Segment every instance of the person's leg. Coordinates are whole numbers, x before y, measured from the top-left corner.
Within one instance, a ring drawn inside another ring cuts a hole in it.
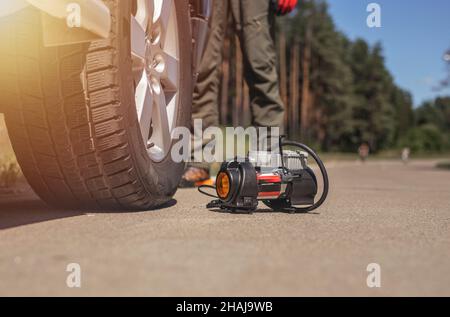
[[[213,0],[213,7],[210,28],[210,33],[205,52],[203,56],[199,71],[198,79],[194,90],[193,101],[193,120],[200,119],[204,121],[205,128],[219,125],[218,99],[220,88],[220,76],[223,57],[223,44],[227,27],[229,2],[226,0]]]
[[[283,133],[284,115],[284,106],[280,94],[277,67],[277,57],[273,35],[274,25],[274,14],[272,10],[270,0],[232,0],[233,9],[233,13],[236,18],[238,31],[244,56],[244,66],[245,78],[249,86],[251,102],[253,114],[253,125],[260,127],[279,127]]]
[[[193,96],[193,128],[194,126],[194,121],[199,119],[203,120],[203,129],[210,127],[219,125],[218,100],[220,88],[220,80],[221,68],[223,57],[223,44],[227,26],[229,7],[228,0],[213,0],[213,8],[210,26],[210,33],[205,52],[199,69],[199,73]],[[201,162],[193,162],[188,165],[188,168],[183,178],[185,187],[190,183],[194,183],[209,178],[209,164]],[[204,140],[204,142],[194,146],[197,142],[193,142],[193,150],[192,157],[194,160],[194,151],[202,151],[204,147],[209,140]],[[199,140],[202,135],[193,135],[193,138]],[[204,131],[195,131],[194,129],[193,133],[201,133]]]

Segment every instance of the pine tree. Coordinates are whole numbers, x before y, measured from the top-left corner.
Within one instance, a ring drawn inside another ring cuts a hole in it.
[[[354,138],[357,143],[362,143],[367,142],[373,151],[381,150],[395,144],[395,124],[396,109],[392,102],[392,92],[395,87],[392,77],[386,68],[381,45],[377,43],[372,49],[364,40],[360,39],[353,44],[351,56],[352,60],[351,66],[353,71],[354,81],[353,86],[357,104],[355,106],[353,114],[356,129],[354,134]]]
[[[391,97],[391,101],[395,108],[395,141],[396,143],[407,135],[408,131],[414,126],[415,120],[414,114],[413,103],[412,97],[410,93],[398,87],[394,87],[392,91]]]
[[[333,20],[329,14],[326,2],[310,0],[304,1],[301,9],[291,22],[291,34],[290,43],[299,43],[302,61],[301,82],[302,92],[301,105],[303,138],[305,142],[317,142],[326,150],[345,146],[351,136],[352,129],[351,110],[353,105],[352,78],[351,71],[345,60],[346,49],[345,51],[346,38],[336,30]],[[293,39],[297,38],[301,35],[297,42]]]
[[[303,0],[301,7],[295,14],[278,20],[278,35],[277,40],[280,65],[280,91],[287,108],[286,117],[287,129],[291,137],[313,145],[320,146],[324,150],[350,151],[355,152],[360,145],[366,141],[374,152],[398,145],[400,140],[406,139],[417,121],[432,122],[437,128],[446,125],[438,120],[450,116],[446,101],[442,101],[442,111],[433,103],[429,106],[433,109],[427,114],[428,105],[414,112],[411,94],[397,86],[385,63],[382,46],[378,44],[371,46],[361,38],[353,42],[336,29],[334,22],[328,11],[328,6],[325,0]],[[246,105],[245,96],[248,92],[242,84],[241,75],[241,58],[236,52],[237,47],[232,34],[228,38],[230,57],[228,67],[224,67],[226,77],[231,80],[227,88],[228,79],[224,80],[222,109],[228,100],[233,100],[232,105]],[[225,113],[221,118],[228,118],[228,123],[232,122],[233,116]],[[440,118],[429,118],[433,113],[437,113]]]
[[[432,101],[424,102],[420,107],[416,109],[416,122],[418,126],[425,125],[430,125],[430,124],[435,126],[444,133],[450,133],[450,97],[440,97]]]

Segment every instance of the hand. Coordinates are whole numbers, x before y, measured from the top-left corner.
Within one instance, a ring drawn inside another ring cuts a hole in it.
[[[298,0],[275,0],[278,2],[277,13],[279,15],[285,15],[293,11],[296,6],[297,6],[298,2]]]

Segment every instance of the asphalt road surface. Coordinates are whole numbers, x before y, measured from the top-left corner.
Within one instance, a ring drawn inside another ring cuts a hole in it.
[[[433,162],[422,161],[405,166],[396,162],[374,162],[364,165],[352,162],[329,164],[332,188],[331,196],[325,207],[316,214],[304,215],[290,215],[264,211],[251,215],[236,215],[210,212],[203,207],[209,200],[193,190],[180,190],[171,206],[161,210],[137,213],[103,213],[81,214],[48,208],[31,193],[0,196],[0,295],[63,296],[264,296],[385,296],[450,295],[450,172],[435,170]],[[66,280],[69,274],[66,270],[69,263],[78,263],[81,268],[81,289],[67,288]],[[371,289],[367,287],[367,266],[372,263],[381,265],[381,288]]]

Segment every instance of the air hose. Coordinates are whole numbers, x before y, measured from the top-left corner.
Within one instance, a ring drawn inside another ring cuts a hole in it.
[[[281,148],[290,146],[291,147],[295,147],[299,148],[309,154],[314,160],[318,165],[322,175],[323,181],[323,191],[320,199],[316,203],[309,207],[301,208],[294,208],[296,212],[300,212],[307,213],[315,210],[322,206],[326,200],[328,196],[329,192],[329,180],[328,173],[323,162],[317,154],[310,148],[302,143],[290,141],[282,141],[280,144]]]

